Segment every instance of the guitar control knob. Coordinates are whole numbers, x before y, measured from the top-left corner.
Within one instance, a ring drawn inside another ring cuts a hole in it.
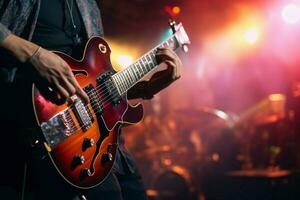
[[[113,155],[109,152],[105,152],[102,156],[101,162],[103,163],[101,164],[105,164],[105,163],[113,161]]]
[[[92,176],[92,174],[90,170],[91,169],[84,168],[83,170],[82,168],[80,175],[82,178],[90,176]]]
[[[85,138],[83,142],[83,150],[87,150],[85,149],[92,147],[94,144],[94,139],[92,138]]]
[[[75,157],[74,155],[73,162],[75,165],[84,164],[85,160],[84,156],[82,155],[76,155]]]

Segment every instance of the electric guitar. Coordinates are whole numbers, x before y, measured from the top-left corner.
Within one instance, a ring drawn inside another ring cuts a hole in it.
[[[33,106],[36,120],[42,131],[43,143],[53,164],[61,176],[69,183],[77,188],[86,189],[93,187],[101,183],[109,173],[113,165],[118,147],[118,139],[119,129],[125,124],[131,124],[139,122],[143,116],[143,109],[141,104],[133,106],[128,104],[126,95],[127,91],[157,66],[155,55],[158,47],[169,47],[174,50],[182,46],[187,51],[187,44],[191,43],[182,25],[173,23],[172,26],[174,33],[171,37],[154,48],[144,55],[133,64],[119,72],[113,70],[110,60],[110,55],[111,51],[107,42],[102,37],[93,37],[87,42],[82,60],[76,60],[60,52],[55,52],[68,63],[72,70],[78,82],[88,96],[90,101],[88,105],[84,105],[82,101],[76,96],[72,96],[72,101],[59,106],[48,101],[37,88],[33,84]]]

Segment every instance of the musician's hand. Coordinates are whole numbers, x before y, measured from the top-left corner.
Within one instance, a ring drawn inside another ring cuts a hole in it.
[[[159,48],[156,54],[156,59],[157,57],[158,64],[165,63],[167,67],[166,70],[160,71],[156,73],[151,77],[149,81],[143,81],[138,83],[132,88],[128,91],[127,95],[128,99],[133,99],[137,98],[150,99],[157,93],[168,86],[169,85],[176,80],[180,78],[181,74],[181,71],[182,63],[176,53],[169,48]]]
[[[84,91],[83,91],[78,83],[75,78],[68,64],[64,60],[54,53],[45,49],[40,48],[36,54],[30,59],[30,63],[33,65],[41,79],[40,79],[43,83],[39,82],[35,84],[42,84],[49,87],[53,90],[52,95],[58,94],[58,96],[54,102],[58,104],[64,103],[67,99],[73,95],[77,95],[80,98],[86,103],[88,102],[88,97]],[[45,83],[46,80],[46,85]]]
[[[149,93],[153,95],[165,88],[169,85],[176,80],[180,78],[181,74],[182,63],[180,59],[174,51],[169,48],[159,48],[156,54],[156,57],[159,64],[164,63],[166,64],[167,68],[166,70],[160,71],[154,74],[151,78],[148,83],[147,89]]]
[[[35,76],[35,84],[47,99],[57,104],[61,104],[65,102],[70,96],[75,94],[79,96],[85,103],[88,102],[88,98],[85,92],[81,88],[77,82],[70,68],[66,62],[61,58],[57,55],[47,50],[42,48],[37,52],[38,46],[31,42],[23,39],[15,35],[11,34],[0,42],[0,46],[8,50],[22,63],[29,62],[33,65],[34,69],[32,71],[31,76]],[[51,88],[51,91],[48,89]]]

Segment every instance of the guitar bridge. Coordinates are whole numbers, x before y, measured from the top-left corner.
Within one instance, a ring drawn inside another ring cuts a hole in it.
[[[77,96],[73,96],[72,99],[74,103],[71,106],[74,113],[79,123],[81,128],[84,132],[88,130],[91,126],[93,122],[93,119],[89,110],[88,109]]]
[[[64,140],[66,138],[75,133],[77,129],[73,120],[68,110],[64,110],[54,116],[46,122],[41,123],[41,129],[46,140],[48,144],[51,148],[55,148],[57,144]]]

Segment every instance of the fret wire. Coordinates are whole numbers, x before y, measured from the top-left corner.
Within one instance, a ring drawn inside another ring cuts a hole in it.
[[[146,75],[149,70],[148,71],[147,63],[143,63],[144,66],[143,71],[143,76]]]
[[[139,76],[140,79],[142,75],[142,68],[140,64],[140,60],[139,62],[138,60],[137,65]]]
[[[125,86],[125,92],[128,86],[127,83],[127,79],[125,71],[126,70],[122,71],[123,81],[123,82]]]
[[[156,62],[156,57],[154,51],[151,51],[150,54],[151,59],[152,57],[152,61],[154,61],[155,62],[154,65]]]
[[[143,62],[144,65],[147,70],[148,71],[144,73],[146,74],[151,68],[149,68],[149,66],[145,56],[142,58]]]
[[[132,68],[134,75],[137,81],[139,79],[137,69],[136,63],[134,63]]]
[[[134,82],[130,73],[130,71],[127,67],[126,72],[128,74],[130,86],[133,82],[134,84]]]
[[[122,86],[121,81],[119,75],[120,74],[117,74],[114,76],[118,86],[120,93],[122,93]]]
[[[116,87],[119,92],[120,94],[120,92],[116,78],[115,74],[114,76],[113,74],[112,79]]]
[[[134,73],[138,80],[138,70],[136,65],[136,61],[133,65],[132,69]]]
[[[126,91],[126,87],[124,79],[124,76],[122,72],[120,74],[121,83],[123,87],[124,91],[122,93]]]
[[[146,60],[146,59],[143,55],[142,60],[145,64]]]
[[[131,72],[130,67],[127,67],[126,69],[128,74],[129,74],[130,85],[131,84],[135,82],[133,79]]]
[[[126,80],[124,81],[127,83],[130,81],[129,78],[126,68],[123,72]]]
[[[149,62],[149,65],[152,70],[155,66],[153,62]]]
[[[130,69],[132,73],[134,78],[134,82],[138,81],[138,79],[135,72],[133,68],[135,66],[133,65],[134,66],[130,68]]]
[[[144,70],[143,71],[144,75],[148,73],[149,69],[148,68],[148,62],[147,64],[146,59],[145,61],[143,60],[142,62],[144,66]],[[146,58],[142,58],[144,59]]]
[[[124,70],[124,75],[125,79],[126,89],[127,90],[130,86],[131,85],[129,81],[129,77],[126,70]]]
[[[130,86],[130,78],[128,74],[126,69],[125,68],[124,73],[126,79],[126,83],[129,83]]]
[[[138,65],[137,61],[135,65],[137,70],[136,71],[138,76],[138,80],[139,79],[142,77],[140,71],[141,71],[140,68],[139,63]]]
[[[117,83],[120,94],[121,92],[121,85],[118,74],[116,77],[115,75],[115,79]]]
[[[142,61],[143,60],[139,60],[139,63],[141,67],[142,75],[143,76],[144,75],[144,71],[143,71],[145,67]]]
[[[139,64],[141,72],[141,78],[144,74],[144,68],[145,68],[144,64],[140,58],[139,63]]]
[[[125,90],[124,86],[121,75],[120,73],[118,77],[120,84],[121,88],[120,86],[121,90],[121,92],[122,94]]]
[[[146,67],[147,70],[145,74],[147,74],[151,69],[151,68],[148,62],[145,63]]]
[[[148,53],[146,56],[147,61],[150,62],[151,60],[150,56],[149,55]]]

